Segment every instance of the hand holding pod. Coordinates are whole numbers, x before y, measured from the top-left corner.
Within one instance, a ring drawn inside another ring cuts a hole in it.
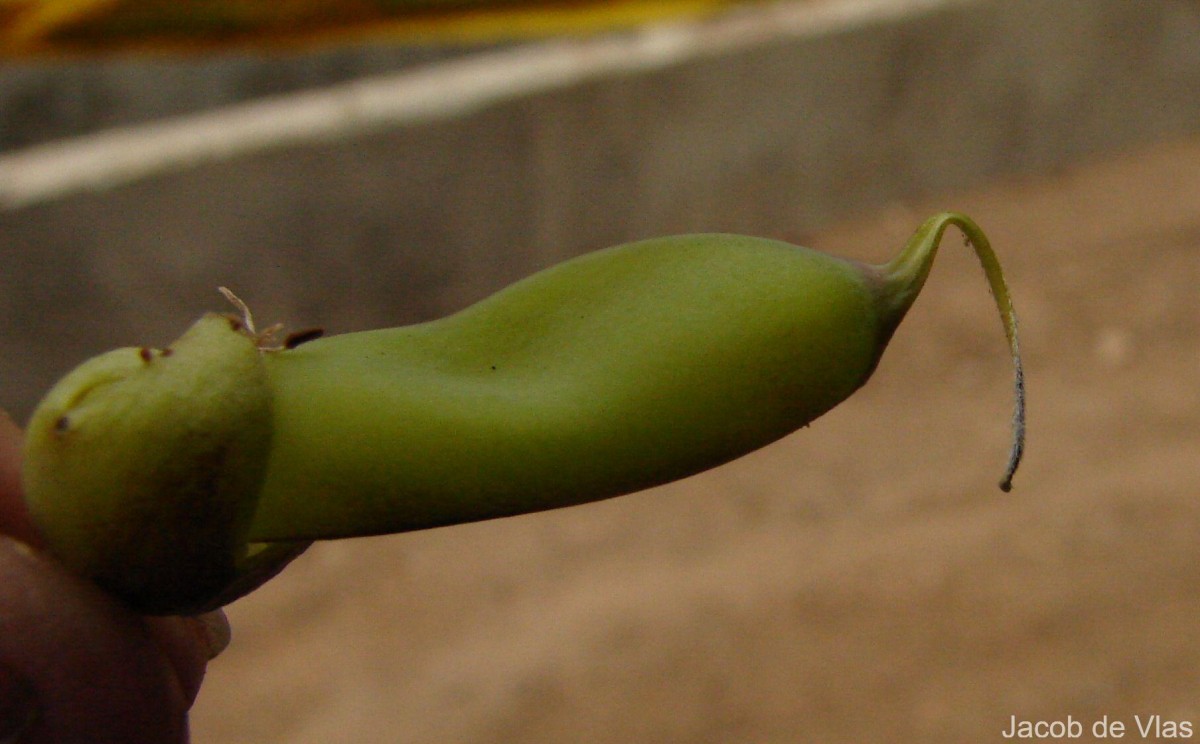
[[[589,254],[540,272],[454,315],[424,324],[319,339],[293,348],[267,348],[248,321],[209,314],[166,350],[122,349],[97,357],[66,376],[45,398],[29,424],[24,475],[30,512],[59,558],[146,612],[185,612],[213,607],[251,590],[297,555],[310,540],[405,531],[549,509],[620,495],[694,474],[757,449],[811,422],[864,384],[928,275],[940,238],[950,224],[960,227],[982,261],[1006,329],[1017,375],[1013,448],[1001,487],[1008,491],[1024,445],[1024,397],[1015,318],[998,263],[979,227],[960,213],[942,213],[924,222],[897,258],[882,266],[865,265],[776,241],[729,235],[692,235],[641,241]]]

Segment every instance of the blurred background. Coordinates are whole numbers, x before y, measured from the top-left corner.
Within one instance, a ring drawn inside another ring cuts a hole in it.
[[[1007,448],[1011,374],[1000,327],[973,257],[952,239],[871,383],[812,427],[728,466],[669,486],[599,504],[472,525],[317,545],[261,591],[230,606],[234,644],[212,667],[192,717],[195,742],[724,742],[999,741],[1012,719],[1124,721],[1130,739],[1151,715],[1200,728],[1200,546],[1200,385],[1200,4],[1189,0],[802,0],[782,2],[495,4],[328,17],[298,1],[285,19],[217,13],[239,3],[194,2],[194,15],[163,15],[172,4],[2,1],[0,13],[0,303],[0,404],[23,419],[52,382],[80,360],[114,346],[166,344],[203,311],[223,307],[215,286],[232,286],[264,321],[340,332],[437,318],[562,258],[636,238],[675,232],[728,231],[774,236],[875,263],[887,260],[930,212],[958,208],[979,221],[1001,254],[1022,320],[1030,400],[1030,451],[1011,495],[995,489]]]

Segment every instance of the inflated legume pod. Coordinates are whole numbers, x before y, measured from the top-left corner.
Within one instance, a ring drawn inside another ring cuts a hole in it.
[[[536,511],[611,497],[684,477],[741,456],[810,423],[864,384],[927,276],[944,230],[954,224],[966,234],[983,264],[1004,322],[1018,375],[1014,446],[1001,486],[1007,490],[1019,461],[1023,437],[1023,389],[1013,309],[998,264],[981,230],[962,214],[944,213],[925,221],[895,261],[873,267],[772,240],[728,235],[692,235],[642,241],[592,253],[542,271],[450,317],[417,325],[270,346],[248,318],[209,314],[166,350],[122,349],[94,358],[64,378],[42,402],[29,425],[24,478],[31,513],[53,549],[66,563],[147,612],[180,612],[208,608],[250,590],[314,540],[405,531]]]

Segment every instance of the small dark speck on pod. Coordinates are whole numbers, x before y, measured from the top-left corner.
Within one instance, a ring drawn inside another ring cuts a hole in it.
[[[59,417],[56,421],[54,426],[54,430],[56,433],[63,434],[69,430],[70,426],[70,418],[64,415]]]
[[[170,357],[174,352],[172,348],[166,348],[159,350],[153,349],[146,347],[141,347],[138,351],[139,356],[143,362],[149,364],[153,359],[155,354],[163,358]]]

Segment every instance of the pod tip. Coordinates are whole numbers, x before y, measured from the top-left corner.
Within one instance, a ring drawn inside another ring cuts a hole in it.
[[[985,234],[972,219],[959,212],[942,212],[928,219],[920,226],[898,256],[881,269],[885,282],[886,310],[889,314],[888,334],[897,325],[920,290],[928,274],[944,231],[950,225],[956,226],[963,234],[966,246],[973,249],[983,269],[993,295],[1008,342],[1014,370],[1014,409],[1012,421],[1012,441],[1008,462],[998,487],[1005,492],[1011,491],[1013,478],[1023,455],[1025,435],[1025,386],[1018,334],[1018,321],[999,262]]]

